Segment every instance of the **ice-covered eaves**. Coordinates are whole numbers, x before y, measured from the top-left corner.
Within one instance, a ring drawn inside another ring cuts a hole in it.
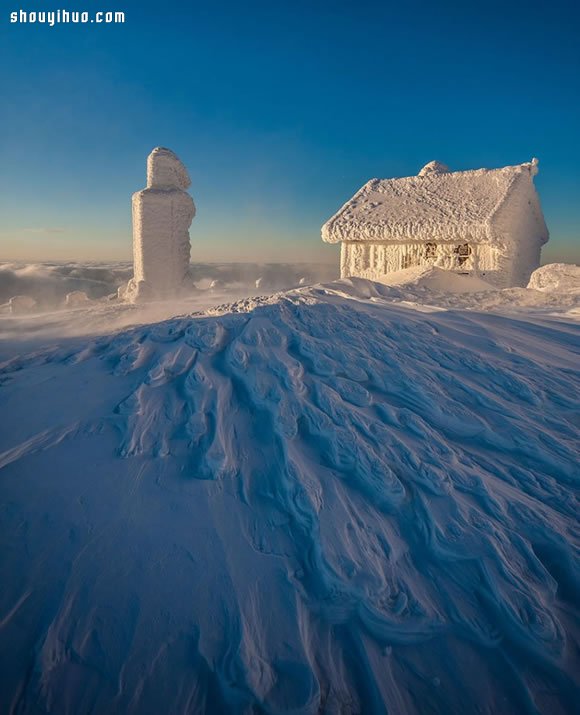
[[[445,171],[446,167],[433,161],[417,176],[389,179],[371,179],[322,227],[322,237],[325,242],[334,243],[345,241],[383,241],[396,242],[419,241],[452,241],[469,239],[489,243],[494,243],[493,220],[499,207],[503,206],[518,178],[528,175],[530,183],[537,172],[537,159],[523,164],[496,169],[483,169],[453,172]]]

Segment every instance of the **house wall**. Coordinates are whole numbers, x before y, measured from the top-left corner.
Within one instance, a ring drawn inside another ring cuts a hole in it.
[[[526,286],[532,273],[540,264],[541,247],[548,239],[548,232],[543,216],[538,195],[534,186],[532,172],[522,172],[511,188],[505,200],[495,213],[491,223],[494,238],[505,246],[505,271],[507,275],[507,286]]]
[[[431,265],[461,273],[476,273],[491,283],[502,286],[507,282],[506,264],[499,249],[492,246],[474,243],[468,239],[464,242],[450,243],[424,242],[394,243],[378,242],[342,242],[341,247],[341,277],[356,276],[379,282],[392,272],[411,267]],[[460,262],[457,247],[466,243],[470,246],[471,252],[464,262]],[[508,272],[511,268],[511,262],[507,267]]]

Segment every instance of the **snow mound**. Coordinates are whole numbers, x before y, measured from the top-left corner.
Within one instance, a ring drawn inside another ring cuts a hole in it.
[[[10,313],[16,315],[32,312],[36,307],[36,301],[31,296],[23,295],[18,295],[10,298],[8,305]]]
[[[65,298],[65,305],[68,307],[76,307],[81,306],[87,303],[90,300],[85,291],[74,291],[67,294]]]
[[[578,416],[580,409],[579,326],[568,322],[453,311],[426,314],[377,301],[388,286],[344,281],[223,307],[222,315],[186,317],[94,339],[67,340],[2,364],[0,471],[3,489],[0,612],[4,648],[0,652],[0,711],[78,713],[426,713],[501,712],[573,712],[578,700],[580,572],[578,525]]]
[[[394,272],[385,276],[383,283],[392,286],[413,286],[435,291],[451,293],[472,293],[484,291],[496,290],[496,288],[475,275],[463,275],[433,266],[429,267],[419,266]]]
[[[580,293],[580,265],[556,263],[542,266],[532,273],[527,288],[546,292],[557,292]]]

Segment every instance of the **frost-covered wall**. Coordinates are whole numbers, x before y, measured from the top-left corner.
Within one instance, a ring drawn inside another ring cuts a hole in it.
[[[501,262],[501,253],[497,247],[477,245],[468,241],[444,244],[446,243],[428,242],[393,243],[377,242],[343,242],[341,246],[341,277],[356,276],[380,282],[389,273],[416,266],[433,266],[462,273],[477,273],[485,277],[491,283],[503,284],[503,279],[497,275]],[[463,247],[467,244],[467,252]]]
[[[505,259],[503,266],[507,285],[526,287],[531,275],[540,265],[541,246],[548,240],[548,232],[541,208],[539,197],[532,179],[537,173],[537,161],[527,165],[527,169],[519,173],[502,203],[498,208],[491,223],[497,242],[503,246]]]
[[[152,151],[147,160],[147,188],[134,194],[132,200],[134,275],[125,290],[120,292],[120,296],[133,302],[174,297],[190,288],[189,281],[190,242],[189,229],[195,213],[195,203],[186,191],[191,184],[186,168],[175,154],[169,149],[158,147]]]

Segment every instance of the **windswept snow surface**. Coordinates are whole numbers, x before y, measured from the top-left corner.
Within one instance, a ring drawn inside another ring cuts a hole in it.
[[[361,280],[344,281],[226,305],[209,312],[125,330],[111,336],[65,338],[6,361],[1,367],[0,434],[1,488],[0,711],[8,713],[365,713],[573,713],[580,697],[580,562],[578,518],[580,391],[580,329],[563,295],[558,316],[548,316],[550,296],[534,290],[506,313],[497,295],[521,295],[502,291],[450,295],[444,310],[438,293],[417,286],[387,287]],[[453,309],[453,300],[475,301],[470,310]]]

